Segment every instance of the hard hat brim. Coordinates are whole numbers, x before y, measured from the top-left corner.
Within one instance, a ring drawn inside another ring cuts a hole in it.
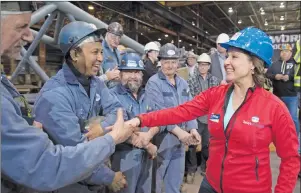
[[[233,47],[244,50],[251,54],[252,55],[254,55],[265,62],[268,66],[270,66],[272,62],[266,58],[262,57],[264,56],[260,56],[256,53],[258,52],[257,50],[253,50],[249,48],[246,46],[242,46],[242,45],[237,43],[234,41],[230,41],[226,43],[221,43],[220,45],[228,51],[230,47]]]
[[[107,30],[104,28],[102,28],[98,29],[86,35],[80,39],[76,42],[74,44],[72,47],[70,47],[66,53],[67,56],[71,49],[72,49],[78,45],[86,38],[92,34],[95,34],[100,37],[100,41],[101,43],[104,39],[104,34],[105,34]]]
[[[118,67],[118,70],[122,71],[125,70],[134,70],[145,71],[145,69],[140,67],[132,67],[134,68],[128,67]]]

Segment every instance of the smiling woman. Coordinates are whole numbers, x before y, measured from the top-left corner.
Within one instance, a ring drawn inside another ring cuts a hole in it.
[[[297,177],[300,167],[300,158],[298,154],[298,141],[293,121],[287,109],[282,101],[262,87],[262,81],[263,65],[271,65],[273,50],[271,39],[262,31],[256,28],[250,27],[239,32],[232,37],[229,42],[221,43],[221,46],[227,50],[228,56],[225,62],[225,67],[227,75],[227,80],[231,82],[229,85],[223,85],[211,88],[201,93],[192,100],[177,107],[162,110],[140,115],[125,123],[133,126],[148,127],[177,124],[191,120],[204,115],[209,115],[208,125],[210,136],[209,157],[207,164],[206,176],[203,181],[200,188],[199,193],[272,193],[271,172],[269,158],[269,145],[272,141],[276,147],[277,153],[281,160],[280,172],[275,190],[276,193],[285,192],[292,192],[297,182]]]

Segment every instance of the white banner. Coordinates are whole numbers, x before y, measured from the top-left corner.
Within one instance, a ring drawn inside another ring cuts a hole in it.
[[[280,35],[270,36],[271,39],[273,44],[273,47],[275,50],[279,50],[282,44],[290,44],[293,49],[295,47],[295,43],[296,43],[299,38],[300,40],[301,35],[299,34],[293,34],[285,35],[284,34]]]

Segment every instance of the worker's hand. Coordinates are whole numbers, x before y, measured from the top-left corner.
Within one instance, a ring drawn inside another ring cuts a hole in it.
[[[119,191],[127,186],[127,182],[125,176],[121,173],[123,172],[117,172],[116,171],[115,176],[112,183],[109,185],[109,189],[114,192],[118,192]]]
[[[130,120],[125,122],[125,124],[132,125],[130,126],[135,127],[139,130],[137,130],[138,132],[140,130],[139,126],[140,124],[140,120],[136,117]]]
[[[185,145],[185,152],[188,152],[189,148],[189,146],[187,145]]]
[[[192,129],[191,128],[190,133],[193,137],[194,138],[191,143],[194,143],[191,145],[197,145],[201,143],[201,136],[200,136],[198,131],[196,130],[198,129]]]
[[[179,132],[179,134],[177,136],[180,141],[184,144],[187,145],[191,145],[191,143],[193,136],[186,131],[185,131],[181,129],[183,131]]]
[[[282,80],[283,79],[283,75],[281,74],[276,74],[275,77],[276,80]]]
[[[85,134],[85,135],[89,141],[94,139],[96,138],[104,135],[104,131],[100,124],[101,120],[100,121],[100,117],[96,117],[91,119],[90,118],[88,125],[87,124],[88,128],[88,133]]]
[[[33,124],[33,126],[39,128],[39,129],[43,130],[43,126],[40,122],[34,121]]]
[[[118,144],[123,142],[127,140],[133,133],[133,127],[124,123],[123,115],[123,111],[120,107],[117,111],[117,116],[115,124],[111,127],[105,128],[107,129],[111,129],[112,131],[108,133],[108,134],[112,136],[115,142],[115,144]]]
[[[109,80],[119,79],[120,72],[117,67],[117,65],[114,69],[110,70],[109,70],[105,73],[107,77],[108,80],[111,81]]]
[[[157,155],[157,150],[158,150],[157,146],[153,145],[155,144],[149,143],[145,148],[147,151],[150,157],[148,158],[153,159],[155,159]]]
[[[202,144],[198,144],[200,145],[197,145],[196,150],[196,152],[198,152],[202,151]]]
[[[227,85],[228,83],[224,80],[223,79],[220,83],[220,85]]]
[[[288,75],[284,75],[282,78],[283,81],[287,82],[289,80],[289,76]]]
[[[136,137],[133,139],[132,137],[132,144],[137,147],[142,148],[147,146],[152,138],[152,136],[147,132],[137,132],[131,136],[135,135]]]

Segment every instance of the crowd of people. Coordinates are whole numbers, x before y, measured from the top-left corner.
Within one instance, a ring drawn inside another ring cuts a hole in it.
[[[272,193],[269,144],[274,143],[278,155],[281,159],[280,172],[275,189],[275,193],[292,192],[296,184],[300,166],[300,151],[298,139],[300,128],[297,111],[298,101],[297,93],[300,88],[300,46],[296,45],[296,52],[288,45],[283,45],[279,61],[272,61],[273,52],[272,41],[263,31],[254,27],[245,28],[230,38],[227,34],[220,34],[216,41],[216,48],[198,56],[191,51],[183,55],[182,51],[170,42],[161,46],[159,42],[150,42],[145,45],[142,56],[134,50],[120,47],[120,41],[124,34],[122,26],[116,22],[109,24],[107,29],[98,29],[95,25],[80,21],[74,21],[65,25],[61,30],[59,36],[59,46],[64,57],[62,68],[44,84],[38,95],[32,111],[5,75],[1,75],[0,93],[1,99],[1,159],[2,163],[1,192],[22,192],[100,193],[120,192],[125,193],[180,193],[183,183],[193,183],[198,166],[201,166],[201,173],[204,177],[198,193]],[[31,6],[17,2],[1,2],[1,57],[16,58],[20,52],[21,46],[32,41],[33,37],[29,27],[31,15]],[[273,95],[265,86],[266,77],[272,80]],[[187,76],[180,76],[178,72],[179,68],[186,68]]]

